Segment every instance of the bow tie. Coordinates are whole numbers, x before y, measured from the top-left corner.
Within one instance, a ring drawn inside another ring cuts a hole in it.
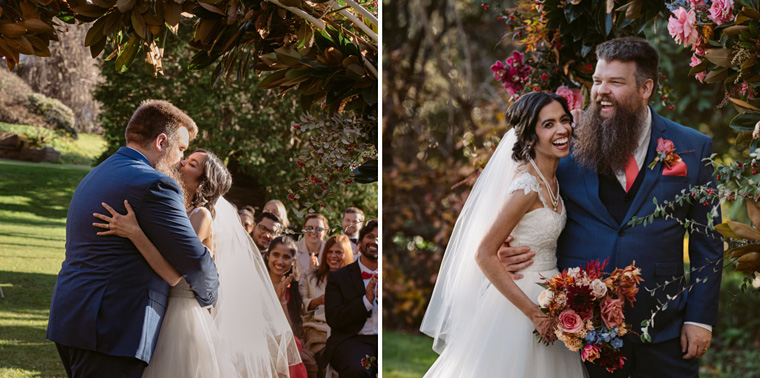
[[[368,279],[372,278],[374,274],[373,273],[365,272],[361,272],[362,279]]]

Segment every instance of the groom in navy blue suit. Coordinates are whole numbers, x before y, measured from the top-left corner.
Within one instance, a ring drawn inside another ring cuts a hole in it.
[[[108,203],[123,214],[125,199],[132,206],[142,229],[162,254],[186,279],[202,307],[215,304],[218,285],[217,271],[209,252],[195,234],[185,211],[183,194],[174,175],[184,151],[197,132],[197,127],[190,117],[166,101],[145,101],[136,111],[126,127],[127,144],[89,173],[79,184],[70,203],[66,226],[66,254],[53,294],[47,333],[47,338],[55,342],[60,356],[69,377],[140,377],[154,350],[166,308],[169,285],[154,272],[129,239],[113,236],[97,236],[99,229],[93,226],[93,213],[104,211],[100,203]]]
[[[557,174],[568,215],[567,224],[559,239],[557,253],[559,270],[584,265],[588,261],[609,259],[608,270],[625,267],[635,261],[644,279],[633,307],[626,308],[626,321],[638,332],[642,321],[648,319],[658,303],[677,293],[682,288],[671,285],[652,296],[644,287],[653,288],[676,276],[684,276],[684,228],[673,220],[657,219],[646,226],[628,226],[632,216],[643,217],[654,212],[653,198],[669,201],[691,185],[711,183],[713,170],[702,161],[713,153],[710,137],[659,116],[648,104],[658,82],[658,53],[647,41],[635,38],[620,38],[600,44],[596,50],[598,62],[594,73],[589,108],[575,117],[581,121],[575,130],[570,157],[560,161]],[[655,318],[654,327],[650,329],[651,343],[642,343],[636,335],[626,335],[623,351],[627,359],[623,368],[612,374],[592,364],[586,364],[591,377],[698,377],[699,358],[708,350],[717,318],[720,274],[680,296]],[[690,232],[688,251],[692,269],[718,260],[722,255],[722,240],[713,233]],[[499,252],[509,271],[514,272],[530,264],[531,253],[522,248],[504,246]],[[705,224],[712,205],[684,203],[675,210],[674,216]],[[670,144],[680,153],[681,161],[668,167],[660,161],[649,167],[654,160],[658,149]],[[711,268],[692,272],[691,279],[704,278],[712,272]]]

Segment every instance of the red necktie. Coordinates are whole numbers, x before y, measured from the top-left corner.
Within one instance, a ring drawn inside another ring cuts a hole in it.
[[[632,153],[628,162],[625,167],[626,187],[625,189],[627,193],[632,186],[639,172],[639,168]]]
[[[369,279],[373,277],[373,274],[368,272],[361,272],[362,279]]]

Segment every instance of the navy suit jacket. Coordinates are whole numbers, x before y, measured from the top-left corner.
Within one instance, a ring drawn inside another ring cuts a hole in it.
[[[149,363],[154,350],[167,304],[169,285],[154,272],[130,240],[116,236],[97,236],[97,232],[103,230],[93,226],[95,212],[106,213],[100,202],[105,202],[121,213],[126,213],[123,201],[128,200],[135,213],[141,228],[162,254],[185,278],[194,292],[200,305],[205,306],[215,304],[218,285],[217,271],[209,252],[195,234],[186,213],[180,188],[174,180],[155,170],[144,156],[133,149],[122,147],[117,152],[91,171],[79,184],[70,203],[66,225],[66,256],[58,276],[52,299],[47,334],[48,339],[67,346],[104,353],[109,355],[133,357]]]
[[[691,185],[701,185],[712,181],[713,169],[701,160],[712,155],[712,142],[710,138],[696,131],[663,118],[652,110],[652,133],[647,155],[643,168],[645,177],[621,225],[615,221],[599,198],[599,178],[596,173],[577,164],[572,155],[560,161],[557,174],[568,215],[567,224],[558,241],[558,268],[563,269],[584,265],[588,261],[609,259],[608,271],[626,266],[635,260],[645,281],[640,284],[634,307],[626,309],[626,321],[639,333],[641,321],[648,319],[660,300],[665,303],[667,295],[675,295],[683,286],[672,285],[653,296],[643,287],[652,288],[684,273],[684,228],[675,221],[656,218],[652,224],[632,226],[626,225],[632,216],[643,217],[654,212],[655,206],[652,199],[671,200]],[[720,273],[703,283],[699,283],[689,292],[683,294],[655,318],[654,327],[649,329],[653,342],[666,341],[680,336],[680,330],[684,320],[713,325],[717,323]],[[694,232],[689,235],[688,252],[692,268],[703,266],[722,257],[723,243],[721,238]],[[658,138],[673,140],[677,152],[694,151],[680,155],[688,170],[686,177],[663,175],[663,164],[659,163],[651,170],[647,167],[655,157]],[[703,224],[707,224],[707,216],[713,206],[684,203],[672,214],[681,219],[694,219]],[[691,280],[711,274],[712,268],[691,274]]]

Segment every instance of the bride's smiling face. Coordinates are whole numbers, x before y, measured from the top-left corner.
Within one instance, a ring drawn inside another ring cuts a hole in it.
[[[268,263],[270,271],[271,272],[279,276],[285,275],[290,269],[294,263],[294,254],[285,244],[278,244],[268,251]]]
[[[207,157],[207,154],[200,152],[195,152],[186,159],[181,161],[181,167],[182,177],[186,188],[191,188],[196,189],[204,172],[204,168]]]
[[[541,155],[545,157],[558,159],[565,157],[569,154],[570,139],[572,135],[572,119],[564,110],[563,106],[558,101],[553,101],[541,109],[535,129],[538,140],[535,146],[536,159]]]

